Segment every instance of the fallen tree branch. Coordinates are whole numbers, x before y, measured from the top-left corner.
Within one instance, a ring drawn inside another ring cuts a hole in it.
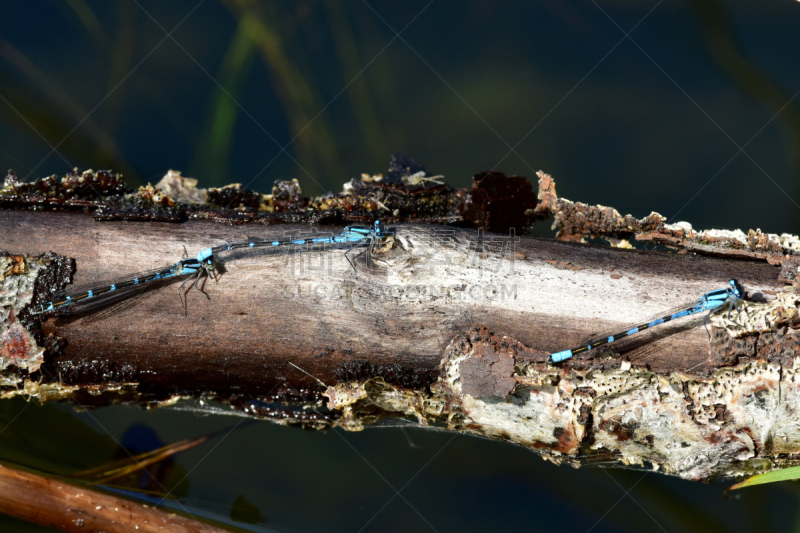
[[[184,314],[173,283],[134,297],[123,307],[79,317],[47,319],[40,325],[23,311],[35,292],[32,278],[50,273],[50,283],[57,285],[65,256],[76,260],[75,283],[93,283],[125,273],[172,264],[184,246],[191,253],[228,241],[240,241],[254,234],[266,240],[310,229],[296,226],[225,226],[198,219],[182,224],[118,222],[98,223],[79,213],[0,211],[3,233],[0,247],[23,259],[6,258],[16,299],[7,314],[11,331],[19,322],[34,332],[7,350],[6,396],[23,393],[42,398],[70,398],[85,405],[117,400],[169,402],[184,396],[217,398],[248,414],[314,427],[338,425],[354,431],[385,416],[410,417],[420,422],[507,440],[532,448],[551,460],[578,465],[599,460],[646,466],[686,478],[706,480],[795,464],[798,445],[793,412],[797,315],[796,294],[783,284],[792,255],[779,248],[766,251],[782,260],[767,262],[763,252],[743,249],[735,255],[723,253],[729,244],[701,255],[612,248],[439,226],[391,223],[391,235],[350,266],[341,248],[245,253],[224,259],[225,274],[204,286],[209,298],[194,290],[188,293],[188,314]],[[591,335],[651,316],[725,285],[733,277],[745,286],[747,303],[730,317],[712,316],[708,335],[702,317],[683,319],[610,345],[605,354],[582,355],[559,366],[544,364],[549,353],[578,345]],[[603,232],[602,220],[616,220],[611,208],[577,207],[556,197],[549,176],[540,175],[540,203],[531,219],[554,213],[557,224],[584,217],[580,232],[574,223],[568,241],[586,235],[613,233],[617,239],[672,231],[656,214],[641,228],[629,221]],[[316,407],[308,412],[281,407],[292,403]],[[37,381],[26,377],[24,360]]]
[[[176,533],[221,533],[227,530],[101,492],[55,479],[0,465],[0,512],[30,522],[68,532],[104,531],[110,533],[120,533],[134,531],[147,533],[168,531]]]

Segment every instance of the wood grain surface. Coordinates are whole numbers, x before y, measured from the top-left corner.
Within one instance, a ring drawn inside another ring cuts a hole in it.
[[[145,292],[116,307],[83,316],[45,319],[43,329],[68,341],[59,362],[64,367],[82,368],[100,361],[135,370],[141,385],[176,390],[264,394],[283,383],[295,386],[309,385],[312,379],[288,367],[289,360],[323,381],[333,381],[343,365],[366,362],[421,371],[437,370],[444,349],[453,338],[478,324],[524,343],[541,356],[578,345],[591,335],[652,316],[726,285],[729,278],[739,279],[750,297],[765,299],[780,289],[779,269],[760,262],[654,251],[616,249],[533,238],[481,234],[470,230],[433,226],[395,225],[393,241],[375,249],[370,262],[362,255],[353,270],[340,249],[321,249],[292,253],[285,250],[258,250],[224,258],[225,272],[218,280],[205,283],[208,298],[195,289],[188,292],[188,312],[184,314],[177,292],[180,282],[168,283]],[[0,250],[15,254],[37,255],[48,251],[74,258],[77,267],[73,285],[90,284],[177,262],[186,250],[192,256],[205,247],[251,238],[269,239],[294,234],[326,234],[341,228],[257,225],[229,226],[198,219],[179,224],[144,222],[97,222],[85,213],[14,211],[0,211]],[[657,371],[701,366],[708,360],[709,341],[701,319],[674,324],[672,334],[660,340],[642,333],[628,340],[637,357]]]

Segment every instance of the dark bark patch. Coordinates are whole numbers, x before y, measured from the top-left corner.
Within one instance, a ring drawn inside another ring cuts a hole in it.
[[[507,397],[513,390],[516,382],[513,378],[515,360],[512,354],[506,353],[497,353],[492,346],[484,345],[476,345],[474,355],[460,364],[462,392],[475,396],[490,396]]]

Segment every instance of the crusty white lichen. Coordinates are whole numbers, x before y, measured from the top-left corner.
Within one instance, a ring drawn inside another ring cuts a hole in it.
[[[40,270],[46,266],[44,262],[21,256],[0,256],[0,371],[12,365],[30,372],[36,372],[43,361],[44,349],[38,345],[33,337],[18,320],[19,312],[31,302],[36,278]],[[10,376],[6,376],[4,380],[17,381]]]
[[[360,383],[348,383],[347,401],[331,406],[342,410],[341,427],[357,431],[376,416],[375,407],[388,414],[415,418],[424,425],[431,421],[445,422],[450,429],[510,441],[538,451],[546,459],[578,465],[583,462],[610,459],[625,465],[635,465],[694,480],[708,480],[769,470],[792,462],[791,456],[800,452],[800,402],[800,364],[796,360],[791,367],[759,360],[720,370],[706,380],[678,371],[664,376],[623,362],[619,368],[580,370],[523,364],[515,375],[516,389],[507,397],[474,397],[462,391],[461,364],[475,354],[466,338],[460,336],[447,350],[439,382],[431,387],[431,395],[386,384],[380,378]]]
[[[449,401],[452,427],[487,436],[506,439],[538,450],[548,459],[578,463],[582,457],[613,458],[624,464],[648,467],[685,478],[699,480],[750,473],[775,467],[778,454],[800,453],[800,412],[793,406],[800,405],[797,364],[787,369],[775,362],[755,361],[737,367],[722,369],[706,380],[679,372],[662,375],[627,365],[614,369],[583,371],[531,365],[516,376],[517,390],[506,398],[469,396],[461,391],[459,367],[472,353],[465,352],[444,363],[442,379]]]
[[[788,287],[767,303],[760,303],[745,301],[739,302],[738,306],[730,312],[722,312],[711,315],[710,320],[712,325],[723,328],[733,337],[741,337],[749,334],[773,331],[782,326],[797,319],[800,302],[800,298],[793,287]]]
[[[723,240],[734,241],[738,243],[744,248],[750,248],[748,237],[759,237],[765,241],[760,246],[766,249],[770,245],[777,245],[784,253],[795,254],[800,253],[800,236],[785,233],[781,234],[763,233],[758,229],[747,234],[741,230],[727,230],[713,229],[698,231],[694,230],[689,222],[678,222],[671,224],[665,224],[664,229],[670,232],[683,232],[688,240],[702,242],[713,242]]]
[[[207,189],[197,187],[198,181],[197,179],[181,176],[181,171],[169,170],[154,187],[170,197],[177,202],[187,204],[205,204],[208,198]]]

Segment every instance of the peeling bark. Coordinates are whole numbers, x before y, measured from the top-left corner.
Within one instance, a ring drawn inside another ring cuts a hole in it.
[[[759,360],[716,371],[704,379],[679,371],[661,374],[623,362],[604,368],[585,369],[557,368],[524,362],[525,346],[480,329],[450,345],[442,369],[441,394],[446,400],[449,427],[493,438],[508,440],[534,449],[553,462],[578,465],[600,461],[640,466],[689,479],[707,481],[716,477],[744,475],[795,464],[800,443],[800,424],[795,407],[800,399],[796,359],[787,364]],[[470,387],[470,376],[463,373],[464,365],[488,349],[503,350],[499,355],[515,361],[514,392],[506,396],[473,396],[463,391]]]

